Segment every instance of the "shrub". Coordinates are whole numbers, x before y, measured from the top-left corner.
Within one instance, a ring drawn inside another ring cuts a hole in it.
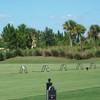
[[[16,49],[14,52],[14,56],[13,54],[14,58],[16,56],[24,56],[23,51],[20,49]]]
[[[8,59],[14,57],[13,54],[13,52],[9,51],[7,51],[6,54],[6,59]]]
[[[24,50],[23,51],[23,55],[26,56],[33,56],[33,51],[28,49]]]
[[[95,55],[96,57],[100,57],[100,50],[96,50]]]
[[[52,54],[50,50],[43,50],[43,55],[44,57],[51,56],[52,56]]]
[[[1,51],[0,54],[0,61],[6,60],[4,58],[4,55]]]
[[[23,56],[28,56],[28,50],[26,49],[27,50],[23,50]]]
[[[39,49],[34,49],[33,54],[35,56],[42,56],[42,51]]]
[[[87,59],[94,57],[94,54],[91,52],[87,52],[86,56],[87,54]]]
[[[57,57],[59,56],[58,50],[51,50],[52,56]]]
[[[28,50],[27,55],[29,56],[33,56],[33,51],[32,50]]]
[[[58,55],[61,57],[65,57],[66,55],[65,51],[61,49],[58,50]]]
[[[88,57],[86,53],[84,53],[81,55],[82,59],[88,59],[89,57],[89,55]]]
[[[71,53],[67,53],[66,56],[67,58],[72,59],[73,59],[73,54]]]
[[[74,53],[74,59],[81,60],[82,59],[82,55],[80,53],[76,53],[75,55]]]

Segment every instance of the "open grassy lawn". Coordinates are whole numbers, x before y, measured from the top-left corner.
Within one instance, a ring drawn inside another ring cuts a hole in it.
[[[100,58],[96,58],[94,59],[77,61],[75,60],[68,60],[63,58],[45,57],[18,57],[11,59],[1,62],[0,63],[0,100],[46,100],[46,83],[48,78],[52,78],[52,82],[55,87],[57,91],[57,100],[100,100]],[[21,65],[25,65],[26,66],[28,70],[28,74],[22,73],[24,74],[19,74],[19,70]],[[90,63],[91,62],[95,62],[97,68],[95,69],[93,68],[88,71],[85,70],[86,67],[89,67]],[[50,72],[41,72],[41,69],[44,64],[47,64],[49,67]],[[64,62],[67,66],[68,71],[57,71],[60,69],[60,65],[63,64]],[[80,62],[83,64],[84,70],[78,69],[80,70],[76,70],[76,64]]]

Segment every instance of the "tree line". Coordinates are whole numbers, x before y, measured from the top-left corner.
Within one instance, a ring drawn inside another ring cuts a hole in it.
[[[43,48],[51,46],[68,46],[72,47],[75,46],[79,46],[81,51],[82,49],[83,51],[83,45],[88,46],[96,47],[100,46],[100,26],[96,24],[90,26],[90,27],[87,33],[87,37],[83,35],[86,31],[86,27],[81,24],[79,24],[76,22],[72,20],[67,20],[62,26],[62,27],[64,30],[64,32],[60,32],[59,29],[57,33],[54,32],[53,29],[46,27],[44,31],[42,31],[29,27],[28,27],[24,24],[19,25],[16,29],[13,25],[9,24],[7,24],[3,29],[0,40],[0,47],[6,48],[9,49],[19,49],[17,48],[25,49],[29,49],[39,47],[39,48]]]

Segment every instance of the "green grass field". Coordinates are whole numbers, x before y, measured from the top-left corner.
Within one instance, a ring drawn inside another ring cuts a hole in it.
[[[46,100],[46,83],[48,78],[52,78],[52,82],[55,87],[57,91],[57,100],[100,100],[100,58],[96,58],[94,59],[77,61],[75,60],[68,60],[63,58],[45,57],[16,57],[16,58],[5,60],[7,61],[0,62],[0,100]],[[26,66],[28,70],[28,74],[22,73],[24,74],[19,74],[19,70],[21,65],[25,65]],[[86,67],[89,67],[90,62],[96,62],[96,67],[98,68],[94,69],[93,68],[88,71],[85,70]],[[51,72],[41,72],[41,67],[45,64],[47,64],[49,67],[51,71],[49,71]],[[59,70],[61,64],[63,64],[64,62],[67,66],[68,71],[57,71],[58,70]],[[80,70],[76,70],[76,64],[80,62],[83,64],[84,68],[84,70],[78,69]],[[51,70],[55,70],[55,71],[53,71]]]

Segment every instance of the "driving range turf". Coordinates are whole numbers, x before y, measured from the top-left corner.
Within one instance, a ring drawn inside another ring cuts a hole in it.
[[[62,58],[48,57],[18,57],[10,59],[0,62],[0,100],[46,100],[46,83],[49,77],[50,78],[52,79],[53,86],[56,88],[57,92],[57,100],[100,100],[100,58],[95,58],[87,60],[70,60]],[[22,73],[23,74],[19,74],[19,70],[22,65],[26,66],[28,71],[28,74]],[[41,72],[41,69],[44,64],[45,66],[45,64],[49,66],[49,72]],[[84,68],[88,67],[89,67],[91,62],[94,62],[96,65],[96,69],[93,68],[88,70],[88,71]],[[65,63],[67,67],[67,71],[59,71],[61,64]],[[84,70],[78,69],[80,70],[76,70],[76,67],[77,63],[81,63],[83,64]]]

